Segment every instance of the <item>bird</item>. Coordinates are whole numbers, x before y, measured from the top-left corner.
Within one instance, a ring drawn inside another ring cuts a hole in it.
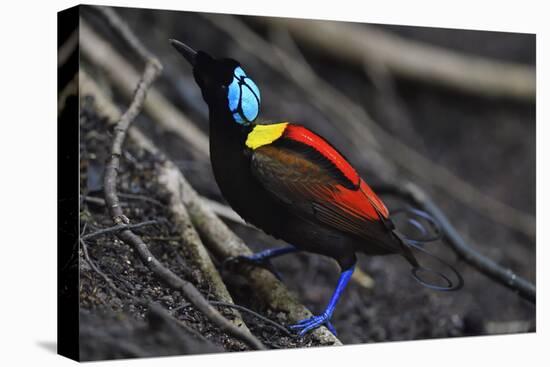
[[[223,196],[231,207],[246,221],[273,237],[284,240],[289,246],[265,250],[251,255],[236,258],[258,265],[267,265],[272,258],[300,251],[323,255],[335,259],[341,270],[337,285],[324,311],[289,326],[301,337],[323,325],[336,335],[331,319],[337,304],[356,267],[358,253],[369,255],[399,254],[411,264],[414,278],[424,285],[439,290],[456,290],[462,286],[462,277],[452,268],[459,279],[458,285],[442,274],[421,266],[412,251],[414,247],[425,252],[420,241],[407,238],[397,230],[386,205],[339,150],[323,137],[302,125],[286,121],[274,123],[256,123],[260,110],[261,98],[260,89],[238,61],[230,58],[215,58],[205,51],[197,50],[178,40],[170,39],[170,43],[192,68],[195,80],[209,109],[209,127],[210,159],[215,179]],[[420,271],[433,272],[445,281],[444,286],[431,284],[420,277]],[[434,222],[425,212],[413,209],[413,214]]]

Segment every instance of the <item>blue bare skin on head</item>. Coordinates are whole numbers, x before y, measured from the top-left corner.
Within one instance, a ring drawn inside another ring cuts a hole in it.
[[[240,124],[250,124],[258,117],[261,99],[259,89],[252,79],[249,78],[241,67],[237,67],[234,72],[234,76],[232,81],[228,87],[228,106],[234,120]]]

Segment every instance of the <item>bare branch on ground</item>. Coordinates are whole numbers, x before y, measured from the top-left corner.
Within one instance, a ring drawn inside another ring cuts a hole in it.
[[[115,233],[126,229],[131,230],[158,223],[158,220],[151,220],[145,221],[140,223],[128,225],[123,223],[115,225],[111,227],[102,229],[85,235],[81,236],[81,240],[87,240],[103,235],[115,232]]]

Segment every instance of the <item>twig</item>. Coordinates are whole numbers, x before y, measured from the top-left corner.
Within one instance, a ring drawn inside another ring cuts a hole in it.
[[[141,239],[142,238],[127,230],[120,233],[120,236],[123,241],[132,245],[142,260],[147,266],[154,273],[171,287],[181,291],[186,298],[211,321],[223,331],[241,340],[254,349],[265,349],[259,340],[251,334],[242,329],[237,327],[232,323],[226,319],[205,300],[201,293],[195,288],[193,284],[182,279],[161,264],[149,250],[147,246]]]
[[[144,48],[137,38],[125,39],[130,46],[134,48],[138,54],[145,58],[146,66],[131,103],[115,127],[110,159],[107,163],[105,168],[104,187],[106,204],[115,224],[129,223],[129,219],[123,214],[116,191],[116,182],[120,165],[120,159],[122,151],[122,146],[131,123],[141,110],[148,88],[160,73],[162,69],[160,62],[148,52],[144,52]],[[261,342],[249,332],[238,328],[226,319],[208,303],[196,288],[190,283],[182,279],[165,267],[155,258],[141,238],[128,229],[118,232],[118,237],[134,248],[142,260],[150,270],[172,287],[179,290],[210,320],[223,330],[241,340],[254,349],[265,349]],[[129,30],[122,20],[112,13],[109,23],[113,27],[119,27],[121,36],[125,38]]]
[[[384,194],[392,194],[410,201],[420,208],[426,211],[432,215],[440,226],[442,231],[452,248],[460,258],[493,280],[511,289],[516,292],[522,297],[536,304],[536,288],[534,284],[516,274],[510,269],[504,268],[479,252],[466,242],[450,222],[441,210],[429,197],[426,193],[417,186],[412,183],[404,183],[400,185],[384,185],[377,188],[377,192]]]
[[[83,240],[87,240],[106,234],[114,232],[118,232],[124,230],[131,230],[158,223],[158,220],[149,220],[140,223],[134,224],[128,224],[121,223],[108,228],[106,228],[84,235],[80,238]]]
[[[81,246],[85,259],[90,266],[106,283],[114,292],[118,294],[131,299],[138,304],[145,305],[146,302],[137,297],[118,288],[110,278],[106,274],[102,272],[99,268],[91,259],[88,252],[87,246],[83,236],[79,239]]]
[[[165,321],[167,326],[174,330],[172,324],[176,324],[183,328],[186,332],[202,342],[202,347],[208,348],[212,351],[222,352],[224,350],[219,347],[215,345],[199,332],[175,317],[163,307],[157,303],[150,302],[148,306],[149,313],[149,317],[152,315],[159,317],[164,321]],[[197,353],[200,351],[193,351],[193,353]],[[176,329],[176,334],[180,334],[177,331]]]
[[[287,78],[308,95],[313,103],[329,113],[342,124],[346,124],[348,128],[338,130],[346,134],[357,151],[369,156],[369,165],[387,182],[398,182],[396,167],[388,161],[387,156],[403,169],[420,176],[441,190],[451,195],[480,214],[517,231],[533,239],[535,235],[535,219],[531,214],[525,213],[487,195],[446,168],[433,162],[384,130],[370,116],[368,112],[330,84],[316,75],[311,68],[297,60],[280,48],[268,43],[256,34],[243,22],[232,16],[203,15],[211,24],[229,35],[244,49]],[[374,144],[367,144],[368,135]],[[380,147],[391,147],[382,151]],[[274,58],[273,53],[279,58]]]
[[[231,221],[238,224],[251,228],[255,228],[252,224],[245,222],[233,209],[228,206],[206,197],[201,197],[205,204],[209,206],[217,215],[223,218]],[[105,206],[105,200],[101,198],[90,196],[82,196],[83,200],[90,203],[101,206]],[[143,198],[134,198],[137,200],[142,200],[147,201],[160,206],[165,207],[165,205],[158,201],[153,199],[145,200],[148,197],[143,196]],[[119,196],[121,197],[125,197],[125,194],[120,193]],[[127,205],[126,203],[121,203],[121,207]]]
[[[366,58],[375,58],[391,72],[399,76],[436,84],[466,92],[491,97],[504,97],[534,102],[536,93],[534,68],[516,63],[497,61],[478,56],[464,54],[440,47],[404,38],[373,26],[365,25],[358,26],[350,23],[268,17],[251,17],[252,20],[286,28],[303,42],[343,62],[362,67]]]
[[[80,242],[85,259],[90,266],[99,276],[103,278],[107,285],[116,293],[122,296],[130,299],[137,304],[148,308],[152,312],[164,318],[169,318],[183,328],[186,332],[205,343],[210,343],[203,335],[171,315],[161,306],[149,300],[145,300],[135,296],[118,288],[110,278],[102,271],[99,268],[91,259],[85,242],[81,236]]]
[[[217,306],[220,306],[232,308],[248,313],[261,320],[275,327],[282,332],[287,335],[291,335],[287,328],[280,324],[248,308],[232,303],[223,302],[217,301],[210,301],[210,304]]]
[[[124,113],[115,128],[115,132],[112,147],[111,157],[105,168],[104,184],[105,200],[112,217],[115,224],[125,223],[128,224],[129,220],[125,217],[119,204],[116,187],[117,172],[120,166],[120,159],[122,152],[122,143],[124,142],[128,128],[131,123],[140,111],[146,96],[147,89],[161,72],[162,68],[159,61],[155,59],[151,59],[147,61],[144,73],[138,84],[134,97],[129,107]]]

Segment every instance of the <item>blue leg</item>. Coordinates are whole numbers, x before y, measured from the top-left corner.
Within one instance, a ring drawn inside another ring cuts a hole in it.
[[[289,247],[269,249],[256,253],[252,255],[242,256],[238,256],[229,258],[224,261],[224,266],[227,266],[229,264],[241,262],[247,262],[256,265],[261,266],[272,272],[279,280],[281,280],[281,276],[273,267],[269,259],[291,253],[301,251],[293,246],[287,246]]]
[[[325,310],[321,315],[302,320],[296,324],[289,327],[294,330],[299,330],[299,336],[302,337],[308,332],[324,324],[325,324],[332,333],[336,335],[336,331],[330,321],[331,318],[337,303],[348,283],[355,269],[355,262],[352,266],[342,272],[339,278],[338,283],[328,305]]]
[[[269,259],[287,254],[299,251],[298,249],[292,246],[288,246],[288,247],[269,249],[247,256],[240,256],[239,259],[245,259],[251,262],[262,263]]]

